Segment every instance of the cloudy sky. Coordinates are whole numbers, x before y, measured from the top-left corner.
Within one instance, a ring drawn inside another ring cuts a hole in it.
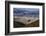
[[[39,9],[37,8],[13,8],[14,16],[34,16],[32,15],[38,16],[39,14]]]

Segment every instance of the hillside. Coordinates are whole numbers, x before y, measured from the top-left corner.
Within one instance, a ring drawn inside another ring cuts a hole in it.
[[[14,21],[14,28],[17,27],[38,27],[39,25],[39,20],[38,20],[36,21],[35,21],[29,24],[22,24],[24,23]]]

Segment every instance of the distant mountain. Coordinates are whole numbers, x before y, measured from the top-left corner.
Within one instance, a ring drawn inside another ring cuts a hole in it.
[[[37,16],[38,18],[39,14],[39,9],[33,8],[14,8],[14,16]]]

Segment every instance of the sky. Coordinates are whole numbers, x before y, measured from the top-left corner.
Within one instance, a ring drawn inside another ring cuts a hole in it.
[[[33,15],[38,17],[39,13],[39,9],[37,8],[13,8],[14,16],[33,16]]]

